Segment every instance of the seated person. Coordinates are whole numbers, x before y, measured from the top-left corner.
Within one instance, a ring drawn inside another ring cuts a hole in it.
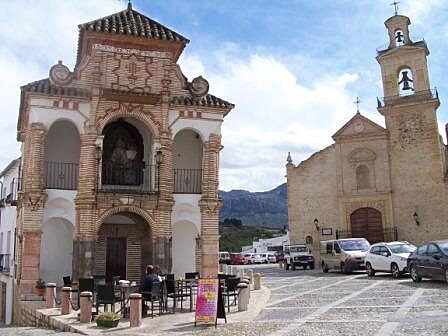
[[[152,283],[155,282],[160,282],[159,278],[154,272],[154,268],[152,265],[148,265],[146,269],[146,274],[142,282],[142,286],[141,286],[140,290],[144,292],[150,292],[152,287]]]

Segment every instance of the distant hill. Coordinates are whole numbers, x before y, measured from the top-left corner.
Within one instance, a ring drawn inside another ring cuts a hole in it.
[[[220,212],[220,220],[227,218],[236,218],[242,221],[243,225],[282,228],[287,225],[287,193],[286,182],[272,190],[264,192],[251,192],[244,190],[233,190],[228,192],[222,191],[219,192],[223,202],[223,206]]]

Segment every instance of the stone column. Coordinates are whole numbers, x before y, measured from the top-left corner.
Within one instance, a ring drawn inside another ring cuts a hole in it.
[[[71,287],[63,287],[61,291],[61,315],[66,315],[71,313],[70,295],[71,291]]]
[[[24,145],[23,160],[22,188],[19,198],[19,210],[17,228],[18,226],[18,245],[17,250],[21,254],[17,256],[18,281],[21,294],[32,292],[39,277],[40,249],[43,212],[46,196],[43,190],[43,172],[44,142],[46,130],[42,123],[33,123],[26,132]]]
[[[137,327],[141,325],[142,323],[142,295],[138,293],[134,293],[130,295],[130,327]]]
[[[99,162],[96,157],[96,143],[97,135],[93,131],[81,135],[81,142],[79,171],[78,192],[75,200],[76,214],[76,237],[73,243],[73,279],[91,276],[94,272],[94,252],[96,232],[94,231],[97,217],[96,200],[96,194],[99,184]]]
[[[80,323],[90,323],[92,318],[92,292],[88,291],[85,291],[80,293]]]
[[[55,306],[56,287],[56,284],[54,283],[47,283],[46,288],[46,292],[45,296],[46,302],[46,308],[54,308]]]
[[[201,259],[200,261],[201,277],[216,277],[218,272],[219,262],[218,256],[219,248],[219,210],[221,206],[221,202],[218,196],[218,176],[219,152],[222,148],[220,141],[220,136],[216,134],[211,134],[208,141],[204,142],[204,147],[202,193],[202,197],[199,203],[201,214],[201,239],[200,243],[201,249]]]

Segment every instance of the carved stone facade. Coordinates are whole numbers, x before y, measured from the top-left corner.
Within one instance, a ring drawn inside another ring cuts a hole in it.
[[[295,166],[290,155],[287,161],[288,206],[290,235],[293,243],[305,243],[307,237],[313,237],[313,244],[309,247],[319,256],[319,241],[330,239],[351,237],[356,224],[356,233],[364,226],[363,236],[374,241],[395,239],[406,240],[417,244],[429,240],[448,238],[447,212],[446,148],[438,132],[436,112],[439,105],[438,93],[430,90],[426,59],[429,52],[424,41],[412,42],[408,34],[409,18],[397,15],[385,21],[391,41],[388,48],[378,52],[377,59],[381,67],[385,99],[378,101],[378,110],[385,118],[386,129],[380,126],[358,113],[332,136],[335,143]],[[413,79],[412,86],[403,84],[402,69],[407,69]],[[397,30],[404,34],[404,43],[400,45],[394,41]],[[332,235],[323,235],[323,228],[331,228]]]
[[[163,272],[173,272],[179,275],[186,271],[199,271],[203,277],[216,276],[218,269],[218,215],[220,204],[218,196],[218,164],[221,141],[220,127],[224,117],[235,106],[208,93],[209,83],[200,76],[190,84],[176,62],[189,40],[137,12],[129,5],[125,11],[81,25],[77,62],[72,72],[60,62],[51,68],[49,78],[23,86],[18,127],[18,140],[22,142],[22,187],[18,206],[17,263],[17,283],[20,293],[31,293],[38,278],[61,284],[63,275],[69,275],[76,279],[97,274],[110,276],[119,274],[132,280],[141,280],[145,266],[150,263],[159,266]],[[177,167],[173,159],[176,135],[187,130],[202,141],[202,153],[194,153],[194,147],[183,146],[183,167]],[[71,258],[72,269],[63,271],[41,257],[61,254]],[[120,246],[124,246],[124,267],[110,262]],[[72,241],[72,247],[58,248],[60,239]],[[114,25],[125,17],[127,23],[123,32]],[[69,137],[65,123],[69,123],[78,135]],[[202,162],[189,162],[188,157],[202,157]],[[79,153],[79,157],[69,157],[73,146]],[[49,133],[58,141],[49,144],[46,140]],[[177,236],[174,247],[173,236]]]

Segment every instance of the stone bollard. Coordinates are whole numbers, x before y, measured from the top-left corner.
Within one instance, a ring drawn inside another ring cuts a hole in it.
[[[247,270],[247,274],[249,278],[250,282],[250,284],[253,284],[253,270]]]
[[[238,289],[238,311],[246,311],[248,310],[249,298],[250,289],[247,283],[239,283],[237,287]]]
[[[46,288],[46,292],[45,296],[46,300],[46,308],[54,308],[55,306],[56,287],[56,284],[54,283],[47,283]]]
[[[70,296],[71,291],[71,287],[63,287],[61,291],[61,315],[66,315],[71,313]]]
[[[80,293],[80,323],[90,323],[92,318],[92,296],[93,296],[92,292],[88,291],[84,291]]]
[[[142,322],[142,295],[138,293],[134,293],[130,295],[130,318],[129,316],[130,323],[130,327],[137,327],[141,326]]]
[[[259,290],[261,287],[261,274],[257,273],[253,276],[254,286],[254,290]]]

